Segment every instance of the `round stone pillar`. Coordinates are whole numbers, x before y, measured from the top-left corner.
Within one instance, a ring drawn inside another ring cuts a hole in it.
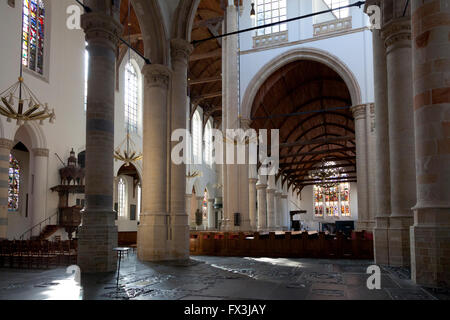
[[[186,214],[184,197],[186,189],[186,163],[176,165],[170,160],[171,165],[170,176],[170,208],[172,241],[170,254],[172,259],[189,259],[189,218]],[[170,134],[178,129],[186,130],[187,98],[187,72],[189,56],[194,48],[189,42],[181,39],[171,39],[171,57],[173,73],[172,80],[172,104],[170,110]],[[171,142],[172,148],[181,142],[179,141]],[[187,142],[185,139],[185,150],[187,150]]]
[[[88,88],[86,120],[86,154],[85,207],[82,218],[82,225],[79,232],[78,251],[78,264],[83,272],[108,272],[116,270],[117,255],[112,249],[117,246],[117,228],[115,224],[115,214],[113,210],[114,166],[114,111],[116,55],[119,36],[123,29],[119,21],[120,1],[112,2],[92,0],[88,0],[84,2],[92,11],[83,15],[81,19],[82,27],[85,32],[89,59]]]
[[[8,223],[8,201],[9,179],[9,170],[10,162],[9,164],[11,150],[13,146],[13,141],[6,139],[1,138],[0,141],[0,239],[7,239]]]
[[[258,216],[257,221],[258,222],[257,226],[257,230],[260,231],[265,230],[267,227],[267,195],[266,197],[267,191],[267,184],[258,184],[256,185],[257,193],[257,203],[258,201],[257,212]]]
[[[208,199],[207,211],[208,213],[208,222],[207,224],[208,230],[214,230],[215,228],[215,224],[214,205],[214,199]]]
[[[46,202],[47,198],[48,186],[47,180],[48,176],[47,173],[48,165],[49,149],[36,148],[32,150],[33,159],[32,157],[34,180],[33,189],[31,202],[32,206],[32,211],[31,215],[32,219],[32,226],[37,225],[42,222],[46,219]],[[41,231],[45,226],[43,225],[41,229],[37,228],[33,230],[32,236],[39,236]],[[50,223],[55,222],[53,219]]]
[[[185,203],[186,213],[189,218],[189,225],[191,225],[193,224],[195,219],[194,218],[192,213],[191,212],[191,206],[192,194],[186,194],[185,197]]]
[[[275,230],[276,226],[275,213],[275,190],[273,189],[268,189],[266,190],[267,194],[267,228],[271,231]]]
[[[374,235],[374,254],[376,264],[389,264],[389,252],[388,233],[390,210],[390,184],[389,149],[389,127],[388,104],[387,72],[386,53],[384,42],[381,36],[381,30],[372,30],[374,62],[374,80],[376,139],[375,146],[375,222]]]
[[[358,217],[356,228],[358,230],[369,230],[369,220],[368,175],[367,165],[368,161],[367,156],[367,134],[366,119],[367,105],[363,104],[352,107],[352,111],[355,121],[356,155],[357,177],[357,187]]]
[[[429,287],[450,287],[450,82],[448,81],[450,72],[450,5],[448,1],[424,1],[412,0],[412,36],[413,52],[414,106],[417,186],[417,202],[414,208],[414,224],[410,231],[411,241],[411,268],[412,278],[417,284]]]
[[[409,15],[393,19],[383,26],[382,33],[385,40],[386,50],[389,116],[389,142],[390,164],[391,206],[391,214],[389,222],[389,264],[395,266],[410,266],[410,252],[409,229],[413,221],[411,208],[416,204],[416,183],[413,108],[412,93],[412,62],[411,39],[411,23]]]
[[[89,64],[86,131],[86,166],[85,195],[86,203],[79,235],[78,264],[83,272],[108,272],[116,270],[116,254],[112,249],[117,246],[117,228],[115,224],[115,215],[113,211],[113,186],[114,118],[114,92],[116,53],[118,41],[117,36],[122,32],[122,27],[118,21],[119,7],[114,7],[112,3],[91,0],[85,2],[93,11],[82,16],[82,26],[86,34],[87,49],[90,55]]]
[[[289,219],[288,200],[288,195],[286,194],[282,194],[281,197],[281,206],[282,222],[282,226],[283,230],[289,230]]]
[[[257,222],[257,193],[256,184],[258,180],[258,179],[254,178],[250,178],[249,181],[249,209],[250,229],[252,231],[256,231],[258,223]]]
[[[283,215],[281,203],[281,197],[282,193],[277,191],[276,190],[275,194],[274,215],[275,213],[275,226],[277,230],[281,230],[282,228],[282,223]]]
[[[142,70],[144,77],[144,96],[143,119],[144,132],[143,157],[143,184],[142,189],[143,197],[143,213],[138,230],[138,259],[145,261],[165,260],[170,259],[169,250],[169,242],[171,238],[170,229],[170,219],[167,206],[167,168],[168,164],[167,149],[168,136],[167,127],[167,108],[168,90],[171,73],[167,66],[156,64],[144,66]]]

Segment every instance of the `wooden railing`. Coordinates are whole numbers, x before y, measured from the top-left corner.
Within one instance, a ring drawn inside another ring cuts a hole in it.
[[[190,243],[190,255],[197,255],[225,256],[244,257],[281,257],[304,258],[317,258],[358,259],[373,259],[373,240],[368,239],[364,236],[364,232],[355,232],[353,239],[345,237],[341,232],[336,235],[327,235],[324,233],[318,233],[310,235],[306,232],[302,233],[294,233],[276,234],[273,232],[266,234],[204,232],[191,232]]]
[[[39,228],[39,233],[40,235],[42,231],[45,226],[50,225],[53,218],[55,218],[55,224],[58,224],[58,219],[59,211],[37,224],[24,232],[19,238],[21,240],[26,240],[25,237],[29,234],[29,239],[32,237],[33,233],[33,231]]]

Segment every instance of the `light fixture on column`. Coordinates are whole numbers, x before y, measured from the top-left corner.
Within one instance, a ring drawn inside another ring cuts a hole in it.
[[[143,155],[133,150],[136,150],[136,147],[130,135],[130,123],[127,123],[127,133],[126,137],[116,150],[115,149],[114,156],[115,160],[122,161],[124,162],[126,167],[127,167],[132,163],[136,162],[143,159]],[[128,5],[128,27],[129,41],[131,41],[130,29],[131,25],[130,20],[130,7],[131,3],[129,0]],[[131,61],[131,53],[129,48],[128,55],[128,63],[132,62]],[[126,81],[132,81],[129,77]]]
[[[186,176],[187,179],[191,179],[202,176],[202,173],[198,171],[194,171],[193,173],[189,172]]]
[[[254,19],[256,18],[255,5],[253,1],[251,4],[252,7],[250,12],[250,16],[253,20]]]
[[[53,123],[56,118],[54,110],[50,111],[47,103],[42,104],[36,96],[25,83],[23,77],[23,68],[22,57],[23,39],[22,32],[20,32],[21,38],[20,53],[19,57],[20,63],[20,74],[17,81],[7,89],[0,93],[0,99],[3,105],[0,102],[0,114],[7,118],[7,122],[10,122],[15,119],[18,126],[28,121],[40,121],[41,126],[44,120],[49,119],[49,123]],[[22,27],[24,18],[23,5],[22,7]]]

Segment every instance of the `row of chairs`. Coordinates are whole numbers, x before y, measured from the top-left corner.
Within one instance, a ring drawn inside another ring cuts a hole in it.
[[[44,240],[5,241],[0,241],[0,267],[17,268],[26,268],[30,269],[35,268],[40,269],[75,264],[77,259],[77,240],[52,242]]]

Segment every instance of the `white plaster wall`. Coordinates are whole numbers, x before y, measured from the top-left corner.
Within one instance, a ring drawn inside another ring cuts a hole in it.
[[[256,31],[252,31],[241,34],[240,39],[241,55],[240,64],[241,68],[240,73],[241,96],[243,96],[250,82],[255,76],[257,72],[277,56],[293,49],[304,48],[313,48],[322,50],[331,54],[343,62],[354,75],[360,87],[362,103],[366,103],[373,102],[373,91],[372,44],[371,31],[367,30],[339,36],[335,36],[320,40],[314,39],[313,34],[313,17],[295,21],[288,23],[289,43],[266,49],[260,48],[253,50],[253,36]],[[312,12],[312,0],[287,0],[287,9],[288,19],[307,14]],[[351,8],[353,30],[368,26],[368,19],[362,8]],[[240,30],[245,29],[253,26],[249,13],[251,6],[251,0],[244,0],[244,9],[243,13],[240,17]],[[301,43],[296,43],[299,41],[306,41]]]
[[[58,170],[63,166],[54,154],[57,153],[65,162],[72,147],[77,151],[85,146],[85,138],[84,89],[84,33],[80,30],[70,30],[66,28],[66,8],[74,2],[70,0],[45,0],[47,12],[45,42],[46,74],[44,78],[31,72],[24,72],[25,82],[43,103],[48,102],[50,107],[55,109],[56,115],[55,125],[47,123],[38,129],[40,136],[31,136],[32,144],[31,148],[49,148],[48,169],[48,178],[45,184],[34,186],[38,188],[45,188],[47,197],[41,201],[46,202],[45,217],[55,214],[58,204],[58,195],[48,190],[59,183],[59,175]],[[21,20],[21,10],[20,1],[16,1],[16,7],[12,8],[7,5],[7,1],[0,1],[0,8],[0,56],[0,91],[4,90],[18,80],[19,70]],[[13,140],[18,128],[15,123],[7,123],[3,117],[0,120],[2,137]],[[14,234],[26,231],[29,226],[11,219],[9,224]]]

